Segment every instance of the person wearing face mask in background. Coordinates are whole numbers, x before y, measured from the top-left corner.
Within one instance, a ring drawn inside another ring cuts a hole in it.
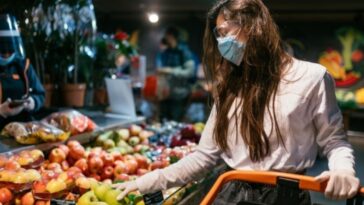
[[[21,38],[17,26],[15,18],[8,14],[0,14],[0,102],[1,100],[0,109],[0,130],[7,124],[14,121],[24,122],[33,120],[32,114],[37,111],[43,106],[45,95],[44,89],[28,59],[25,59],[24,51]]]
[[[273,171],[301,174],[314,165],[317,155],[320,154],[328,158],[328,169],[314,179],[318,182],[327,182],[325,193],[326,197],[337,200],[354,197],[359,188],[359,180],[355,174],[353,150],[347,139],[344,129],[342,115],[335,98],[335,85],[333,79],[323,66],[294,58],[286,53],[276,25],[262,0],[218,0],[208,14],[204,38],[204,64],[205,72],[212,86],[212,94],[214,98],[214,105],[196,151],[168,167],[150,172],[133,181],[113,185],[124,192],[119,195],[119,199],[131,191],[138,190],[142,193],[151,193],[171,187],[183,185],[202,176],[214,167],[221,157],[232,170],[250,170]],[[274,204],[277,199],[277,187],[240,181],[232,181],[225,184],[215,199],[214,204],[238,204],[247,201],[258,203]],[[299,191],[299,204],[311,204],[309,191]]]
[[[166,78],[170,89],[170,93],[167,99],[161,101],[159,106],[160,108],[160,119],[165,119],[178,121],[182,120],[186,111],[186,108],[191,89],[191,84],[190,79],[194,77],[195,71],[195,63],[193,59],[192,53],[186,45],[182,45],[180,41],[180,33],[178,29],[174,27],[170,27],[166,29],[164,38],[161,42],[162,48],[165,44],[167,46],[157,57],[156,65],[158,74]]]

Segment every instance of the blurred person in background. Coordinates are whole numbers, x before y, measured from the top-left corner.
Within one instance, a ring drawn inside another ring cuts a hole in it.
[[[194,77],[195,73],[195,63],[191,52],[186,45],[181,46],[179,39],[180,37],[180,33],[178,29],[174,27],[170,27],[166,29],[164,38],[167,48],[158,55],[157,64],[157,70],[158,74],[166,78],[170,89],[170,93],[167,99],[161,101],[159,106],[160,108],[160,119],[165,119],[179,121],[183,119],[186,109],[187,104],[191,89],[191,84],[190,79]]]
[[[44,89],[33,68],[29,62],[24,56],[24,50],[19,32],[16,23],[15,18],[7,14],[0,15],[0,102],[1,100],[0,109],[0,130],[7,124],[14,121],[24,122],[33,120],[32,114],[37,111],[43,106],[45,95]]]
[[[117,77],[121,77],[126,75],[130,75],[130,61],[126,55],[122,53],[117,53],[115,57],[115,63],[116,69],[115,73]]]
[[[243,170],[276,171],[288,173],[303,174],[314,165],[318,155],[326,156],[328,160],[328,170],[315,177],[316,182],[326,184],[324,193],[326,197],[337,200],[352,198],[358,191],[360,182],[356,176],[353,150],[346,136],[341,112],[336,101],[334,80],[323,66],[294,58],[286,52],[277,27],[268,9],[261,0],[218,0],[208,14],[204,38],[204,67],[206,76],[211,85],[214,105],[201,137],[197,150],[175,163],[163,169],[157,169],[134,180],[113,186],[124,191],[117,198],[122,198],[130,191],[138,190],[143,194],[183,185],[202,178],[205,173],[212,170],[222,158],[231,170]],[[213,203],[218,205],[235,204],[242,204],[247,201],[258,203],[277,204],[279,187],[235,180],[224,184]],[[311,204],[309,191],[299,190],[296,195],[298,199],[296,204],[307,205]]]

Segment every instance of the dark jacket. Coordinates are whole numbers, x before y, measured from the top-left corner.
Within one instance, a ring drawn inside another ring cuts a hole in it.
[[[25,122],[33,120],[32,114],[37,111],[42,107],[44,103],[45,93],[44,89],[32,66],[29,63],[28,66],[25,60],[16,61],[6,66],[0,66],[0,98],[1,104],[9,98],[13,100],[17,100],[22,98],[26,93],[26,81],[28,81],[28,85],[31,90],[30,95],[35,101],[35,108],[32,112],[24,111],[18,115],[4,119],[5,118],[0,117],[0,129],[10,122],[17,121]]]
[[[187,46],[180,46],[176,48],[169,48],[164,51],[157,56],[157,68],[160,69],[168,68],[172,69],[172,73],[166,77],[169,84],[170,90],[170,94],[169,98],[171,99],[178,100],[187,98],[190,92],[191,88],[191,84],[190,79],[194,77],[195,64],[192,57],[192,53],[190,51]]]

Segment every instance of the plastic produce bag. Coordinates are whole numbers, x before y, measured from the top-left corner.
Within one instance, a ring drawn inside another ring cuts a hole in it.
[[[17,142],[21,144],[37,144],[43,142],[50,142],[63,141],[68,140],[69,134],[55,127],[50,125],[43,122],[32,122],[24,123],[16,122],[12,122],[5,126],[2,131],[2,135],[10,137],[14,137]]]
[[[70,132],[72,134],[70,135],[75,135],[87,132],[91,132],[95,130],[97,126],[91,119],[77,111],[73,110],[67,110],[69,111],[65,111],[54,113],[44,119],[44,121],[66,132]]]

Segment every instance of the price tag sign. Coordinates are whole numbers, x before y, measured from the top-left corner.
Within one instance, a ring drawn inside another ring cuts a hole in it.
[[[163,196],[162,192],[160,191],[150,194],[147,194],[143,196],[143,198],[145,205],[158,205],[162,203],[164,199]]]
[[[62,200],[52,199],[51,201],[51,205],[76,205],[76,202],[74,201],[68,201]]]

